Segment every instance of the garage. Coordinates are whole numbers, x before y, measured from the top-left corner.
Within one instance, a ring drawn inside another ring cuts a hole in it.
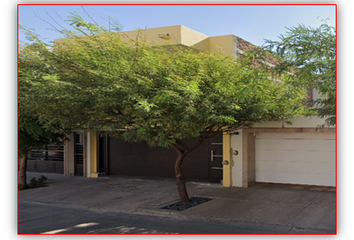
[[[257,133],[255,137],[255,181],[258,182],[311,185],[324,186],[335,186],[335,171],[336,167],[335,160],[335,134],[331,133]]]
[[[170,178],[175,178],[174,169],[174,165],[177,157],[177,153],[173,148],[151,147],[147,144],[143,142],[137,143],[126,142],[120,139],[113,137],[108,137],[108,167],[107,171],[109,175],[132,176],[147,177]],[[194,180],[216,182],[220,182],[222,178],[222,134],[220,133],[208,140],[185,157],[183,164],[183,170],[187,180]],[[196,143],[196,139],[186,140],[184,142],[188,147],[192,146]]]

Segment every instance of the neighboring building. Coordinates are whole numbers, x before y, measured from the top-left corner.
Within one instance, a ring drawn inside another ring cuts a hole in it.
[[[293,119],[292,125],[280,122],[269,122],[255,125],[253,129],[244,129],[236,131],[232,134],[222,133],[217,137],[204,143],[186,157],[184,164],[184,171],[188,180],[198,180],[216,182],[222,180],[223,186],[249,187],[258,182],[316,185],[321,186],[335,186],[336,182],[335,145],[335,128],[315,129],[318,125],[323,123],[323,120],[316,117],[308,118],[300,116]],[[85,133],[65,145],[64,158],[64,172],[65,176],[80,175],[87,177],[98,177],[102,175],[120,175],[170,178],[174,177],[174,163],[177,155],[173,149],[151,148],[146,143],[128,143],[112,137],[95,133]],[[216,52],[220,51],[235,57],[252,48],[252,44],[234,35],[229,35],[210,37],[183,26],[172,26],[124,32],[126,37],[136,38],[138,34],[144,34],[145,38],[158,45],[176,44],[202,51],[211,52]],[[81,154],[77,153],[77,146],[81,146]],[[229,161],[228,165],[222,165],[223,161]]]

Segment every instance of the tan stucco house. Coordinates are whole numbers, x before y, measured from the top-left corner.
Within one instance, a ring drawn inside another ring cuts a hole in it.
[[[268,122],[261,124],[256,124],[250,129],[243,129],[230,133],[220,133],[220,136],[203,144],[185,160],[184,169],[187,179],[203,181],[221,182],[225,187],[250,187],[257,182],[327,186],[334,187],[336,183],[336,151],[335,128],[316,129],[324,120],[317,117],[308,118],[301,116],[292,119],[292,125],[283,122]],[[174,178],[173,166],[175,159],[175,153],[174,149],[150,148],[145,143],[127,143],[109,136],[92,133],[71,134],[73,140],[65,144],[63,171],[65,176],[80,175],[87,177],[98,177],[102,175],[125,175],[129,176]],[[137,34],[143,33],[146,39],[158,45],[180,45],[201,51],[210,52],[223,52],[236,58],[245,51],[251,49],[252,44],[234,35],[227,35],[210,37],[181,25],[123,32],[127,38],[136,38]],[[221,162],[228,163],[224,166]]]

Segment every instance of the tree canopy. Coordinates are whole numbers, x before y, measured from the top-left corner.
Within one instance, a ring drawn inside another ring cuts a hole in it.
[[[29,111],[27,111],[26,104],[23,104],[24,98],[20,96],[18,103],[18,152],[21,157],[20,172],[20,182],[22,189],[27,187],[26,175],[27,167],[27,154],[33,149],[42,149],[45,145],[52,144],[62,144],[66,139],[66,134],[69,132],[65,132],[62,128],[58,126],[55,128],[48,128],[45,124],[40,122],[38,114],[34,114]],[[34,76],[42,73],[33,71],[29,68],[24,67],[23,63],[23,58],[19,57],[18,73],[19,83],[19,95],[21,96],[29,94],[31,90],[27,84],[30,78],[32,80]]]
[[[176,139],[199,136],[201,131],[220,129],[227,126],[239,127],[248,126],[255,122],[270,120],[287,120],[301,112],[304,93],[300,88],[295,88],[281,75],[275,80],[266,67],[255,67],[252,60],[254,55],[245,55],[237,61],[220,53],[216,54],[195,51],[175,46],[153,46],[142,38],[132,39],[125,41],[124,33],[110,30],[85,21],[75,14],[70,21],[76,31],[60,30],[67,38],[57,40],[53,47],[36,38],[30,38],[36,44],[22,49],[23,55],[20,60],[24,67],[32,70],[33,76],[24,80],[20,79],[20,86],[25,85],[26,91],[21,89],[20,95],[29,110],[37,114],[48,124],[79,130],[100,130],[111,131],[124,130],[123,137],[127,140],[145,140],[151,145],[168,146]]]
[[[284,70],[288,71],[289,68],[297,67],[293,76],[299,84],[302,84],[310,89],[315,89],[319,94],[319,99],[313,101],[314,111],[311,113],[316,114],[325,119],[325,123],[320,127],[329,126],[334,126],[336,123],[336,33],[334,28],[325,23],[317,28],[307,27],[303,25],[299,25],[296,27],[287,28],[285,35],[281,35],[279,41],[267,40],[267,46],[285,61],[278,65],[278,69]]]
[[[21,48],[19,63],[31,75],[25,78],[19,78],[20,89],[19,96],[27,112],[38,115],[39,119],[49,127],[68,129],[79,131],[105,131],[129,141],[145,141],[151,146],[173,147],[177,151],[176,176],[179,188],[185,181],[181,170],[183,158],[202,143],[214,131],[247,127],[254,123],[272,120],[287,121],[293,117],[302,113],[306,91],[301,86],[293,84],[293,80],[288,72],[277,74],[270,68],[266,61],[258,60],[258,55],[254,52],[249,52],[235,59],[220,53],[207,53],[176,45],[157,46],[146,40],[142,29],[138,38],[130,39],[124,33],[119,31],[119,26],[108,28],[91,23],[74,14],[68,21],[73,29],[56,29],[65,37],[55,41],[54,45],[47,44],[31,31],[24,29],[31,43]],[[190,148],[181,141],[187,138],[197,138],[196,144]],[[189,200],[185,198],[181,203]]]

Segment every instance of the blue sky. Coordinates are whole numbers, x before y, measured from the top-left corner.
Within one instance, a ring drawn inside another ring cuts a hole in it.
[[[52,27],[39,18],[41,18],[56,25],[55,21],[64,26],[65,24],[62,19],[66,19],[70,12],[76,12],[89,21],[92,17],[98,24],[107,24],[107,20],[110,15],[121,23],[124,31],[133,30],[140,28],[149,28],[174,25],[183,25],[209,36],[233,34],[242,38],[256,45],[262,45],[265,39],[277,40],[279,35],[286,32],[285,27],[297,26],[300,22],[306,26],[317,27],[324,22],[320,21],[329,17],[328,24],[335,26],[336,16],[336,10],[334,5],[226,5],[211,5],[213,6],[201,5],[166,6],[160,5],[149,6],[143,5],[131,5],[127,6],[119,5],[34,5],[20,5],[18,13],[19,22],[25,26],[30,28],[34,28],[42,37],[46,37],[50,40],[61,37],[54,32],[48,29]],[[23,35],[20,33],[20,40],[24,40]]]

